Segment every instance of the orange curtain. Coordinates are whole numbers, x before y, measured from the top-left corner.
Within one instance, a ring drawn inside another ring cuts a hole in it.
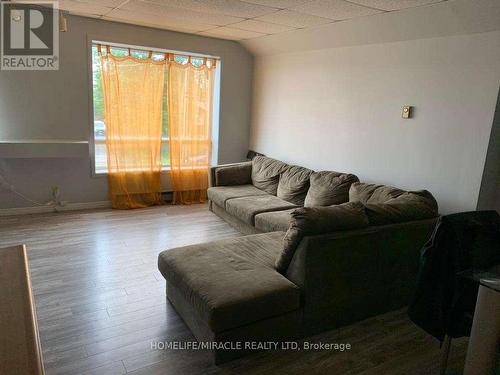
[[[215,69],[215,60],[204,59],[202,66],[194,66],[190,58],[186,64],[180,64],[174,61],[169,62],[168,70],[168,97],[170,161],[171,175],[174,193],[173,204],[188,204],[205,202],[207,198],[208,176],[211,154],[211,126],[213,106],[213,92]]]
[[[162,102],[166,61],[153,61],[151,55],[145,59],[134,58],[130,56],[122,57],[113,56],[107,47],[107,51],[104,55],[99,47],[104,100],[104,110],[106,129],[106,139],[109,189],[113,208],[125,209],[145,207],[162,203],[160,183],[161,170]]]

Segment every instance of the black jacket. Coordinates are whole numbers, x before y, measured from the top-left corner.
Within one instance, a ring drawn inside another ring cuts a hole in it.
[[[409,315],[411,320],[433,336],[442,341],[445,335],[456,337],[469,335],[474,308],[477,295],[478,284],[456,274],[472,269],[477,270],[483,270],[500,263],[500,215],[495,211],[476,211],[442,216],[437,223],[432,236],[421,251],[421,262],[416,291],[409,307]]]

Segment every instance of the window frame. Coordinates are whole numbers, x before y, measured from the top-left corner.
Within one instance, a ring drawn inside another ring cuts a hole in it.
[[[95,156],[96,144],[105,144],[105,139],[101,140],[96,140],[95,136],[94,113],[93,66],[92,47],[96,44],[108,45],[119,48],[129,48],[133,50],[144,50],[162,53],[170,53],[180,55],[186,55],[204,58],[205,57],[217,60],[215,75],[214,90],[213,96],[212,131],[211,139],[212,147],[211,146],[212,153],[211,157],[212,163],[217,160],[218,148],[219,124],[220,113],[219,110],[221,78],[222,65],[221,58],[217,56],[184,51],[172,50],[150,46],[143,46],[131,43],[115,42],[94,36],[87,35],[87,51],[88,83],[89,87],[88,91],[89,123],[89,147],[90,171],[92,177],[106,177],[109,172],[96,169],[96,158]],[[162,166],[161,174],[168,174],[171,170],[170,166]],[[161,144],[168,143],[170,138],[162,136]]]

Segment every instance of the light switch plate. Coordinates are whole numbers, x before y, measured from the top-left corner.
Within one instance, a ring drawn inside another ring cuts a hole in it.
[[[407,119],[411,118],[412,116],[412,112],[413,108],[412,106],[405,105],[402,109],[402,118]]]

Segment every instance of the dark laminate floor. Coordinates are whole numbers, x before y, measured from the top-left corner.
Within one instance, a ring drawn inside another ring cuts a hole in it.
[[[118,211],[108,210],[9,217],[0,218],[0,247],[23,243],[27,244],[46,370],[48,374],[240,374],[437,374],[440,353],[438,344],[408,321],[403,311],[394,312],[308,339],[315,342],[336,342],[351,343],[351,351],[339,352],[319,350],[311,351],[263,352],[217,367],[211,365],[207,352],[197,351],[151,350],[151,341],[193,340],[192,335],[176,313],[165,301],[164,282],[156,267],[157,253],[167,248],[239,235],[224,222],[208,211],[206,204],[181,207],[168,206],[132,211]],[[456,373],[461,368],[466,346],[466,340],[455,340],[451,355],[451,369]]]

